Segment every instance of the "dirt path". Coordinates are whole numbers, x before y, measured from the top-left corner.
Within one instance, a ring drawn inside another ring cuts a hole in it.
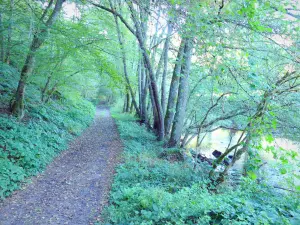
[[[33,179],[33,182],[22,190],[18,191],[13,195],[0,204],[0,225],[32,225],[39,224],[43,225],[60,224],[69,224],[73,225],[92,224],[101,211],[102,207],[107,201],[108,193],[112,180],[115,166],[119,158],[122,147],[116,126],[107,107],[98,107],[94,122],[83,134],[70,144],[69,149],[63,153],[50,164],[45,172],[38,177]]]

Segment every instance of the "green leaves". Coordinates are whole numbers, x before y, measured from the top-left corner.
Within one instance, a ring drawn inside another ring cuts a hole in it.
[[[0,158],[0,199],[4,198],[13,191],[18,188],[18,186],[25,176],[25,171],[20,167],[12,163],[6,158]]]
[[[263,4],[256,0],[246,0],[243,7],[237,11],[238,15],[242,16],[245,15],[252,30],[259,32],[272,32],[272,28],[264,26],[261,22],[260,18],[260,14],[263,10],[267,11],[270,7],[268,4],[264,4],[265,7],[262,11],[261,8],[262,6],[259,4]]]
[[[0,116],[0,147],[5,146],[5,150],[0,148],[0,198],[3,198],[8,195],[17,188],[24,178],[35,174],[43,170],[48,163],[61,151],[67,147],[66,142],[71,139],[72,133],[79,134],[87,125],[92,118],[84,111],[88,108],[78,109],[72,107],[67,109],[65,105],[65,110],[59,110],[61,106],[57,105],[58,109],[44,107],[43,110],[36,109],[32,111],[32,114],[36,119],[30,123],[26,124],[19,123],[11,118]],[[47,122],[43,121],[46,119],[47,117]],[[10,128],[14,126],[14,130]]]
[[[124,163],[118,167],[111,193],[110,204],[107,209],[107,224],[205,224],[274,224],[283,225],[290,221],[290,213],[299,203],[298,199],[288,195],[279,195],[272,188],[258,185],[256,171],[252,170],[248,172],[249,179],[243,179],[241,185],[227,188],[225,185],[219,189],[217,193],[210,191],[207,185],[210,181],[206,179],[206,172],[209,168],[203,166],[199,173],[191,170],[186,162],[171,162],[166,159],[159,157],[163,151],[175,151],[175,149],[164,149],[160,143],[157,143],[153,134],[148,132],[145,127],[138,125],[133,117],[128,115],[114,114],[114,118],[116,118],[119,131],[124,144]],[[257,159],[257,163],[261,165],[261,160]]]
[[[169,0],[170,4],[174,6],[177,4],[179,4],[179,5],[183,3],[183,1],[181,0]]]
[[[283,175],[287,173],[287,169],[285,168],[281,168],[280,171],[281,174]]]
[[[265,140],[269,143],[272,143],[274,140],[274,136],[273,138],[272,134],[269,134],[265,136]]]
[[[268,27],[263,26],[260,21],[256,20],[258,21],[249,21],[249,23],[253,30],[254,29],[255,31],[264,32],[272,32],[272,29]]]
[[[238,14],[241,15],[246,15],[249,19],[253,19],[255,15],[256,9],[258,8],[258,4],[257,0],[246,0],[243,7],[239,10],[238,9]]]
[[[251,171],[250,171],[247,173],[250,178],[250,179],[255,180],[257,179],[257,176],[255,172]]]
[[[6,197],[13,191],[18,188],[21,183],[25,178],[36,174],[44,169],[45,167],[56,155],[67,147],[67,142],[72,138],[74,134],[78,135],[92,120],[95,108],[88,102],[80,98],[75,101],[71,101],[66,99],[60,102],[52,102],[46,105],[36,104],[39,100],[37,93],[39,93],[38,87],[32,85],[28,86],[27,93],[31,101],[27,103],[28,109],[28,121],[25,123],[19,122],[14,118],[0,113],[0,198]],[[0,73],[3,79],[0,88],[3,86],[10,86],[10,82],[17,82],[18,76],[17,71],[11,69],[15,74],[11,74],[6,71],[0,71]],[[4,99],[9,98],[9,92],[2,95]]]

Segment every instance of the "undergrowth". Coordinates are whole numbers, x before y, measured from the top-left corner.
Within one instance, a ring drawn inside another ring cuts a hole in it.
[[[240,186],[234,188],[224,187],[217,192],[210,191],[207,185],[208,181],[205,165],[199,171],[194,171],[187,162],[169,161],[160,157],[163,150],[163,143],[157,142],[156,137],[143,126],[136,122],[132,116],[113,112],[117,123],[121,138],[124,144],[124,162],[118,167],[111,192],[109,205],[103,213],[105,224],[128,224],[132,225],[169,224],[198,224],[202,225],[217,224],[248,224],[300,224],[299,200],[297,195],[284,195],[257,184],[253,180],[244,179]]]
[[[52,161],[54,157],[63,150],[67,148],[67,144],[75,135],[79,135],[82,130],[87,127],[92,120],[94,113],[94,106],[89,102],[82,99],[75,102],[67,99],[62,99],[43,104],[40,101],[40,91],[33,85],[28,85],[26,104],[27,109],[25,121],[19,122],[16,118],[4,113],[0,114],[0,198],[4,198],[19,187],[27,178],[42,171],[48,163]],[[11,67],[5,66],[0,72],[0,105],[2,109],[9,106],[4,104],[8,102],[15,90],[18,77],[18,71]]]

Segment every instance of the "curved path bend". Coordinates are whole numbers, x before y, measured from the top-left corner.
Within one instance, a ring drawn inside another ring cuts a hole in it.
[[[120,157],[122,146],[116,126],[107,107],[99,106],[97,109],[94,123],[69,145],[69,149],[64,152],[59,156],[49,165],[44,173],[33,179],[32,183],[25,186],[23,190],[16,191],[12,196],[0,203],[0,225],[58,225],[62,224],[79,225],[93,224],[97,220],[97,216],[101,213],[103,206],[107,203],[109,191],[112,181],[115,167]]]

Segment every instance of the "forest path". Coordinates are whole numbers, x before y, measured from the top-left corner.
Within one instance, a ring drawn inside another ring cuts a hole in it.
[[[53,161],[47,168],[45,172],[36,178],[22,190],[17,191],[10,197],[4,200],[0,205],[0,225],[34,225],[39,224],[43,225],[62,224],[80,225],[93,224],[97,218],[108,199],[109,190],[112,182],[115,166],[118,162],[122,147],[117,128],[111,116],[108,108],[100,105],[97,109],[94,123],[69,145],[69,149],[64,152]]]

